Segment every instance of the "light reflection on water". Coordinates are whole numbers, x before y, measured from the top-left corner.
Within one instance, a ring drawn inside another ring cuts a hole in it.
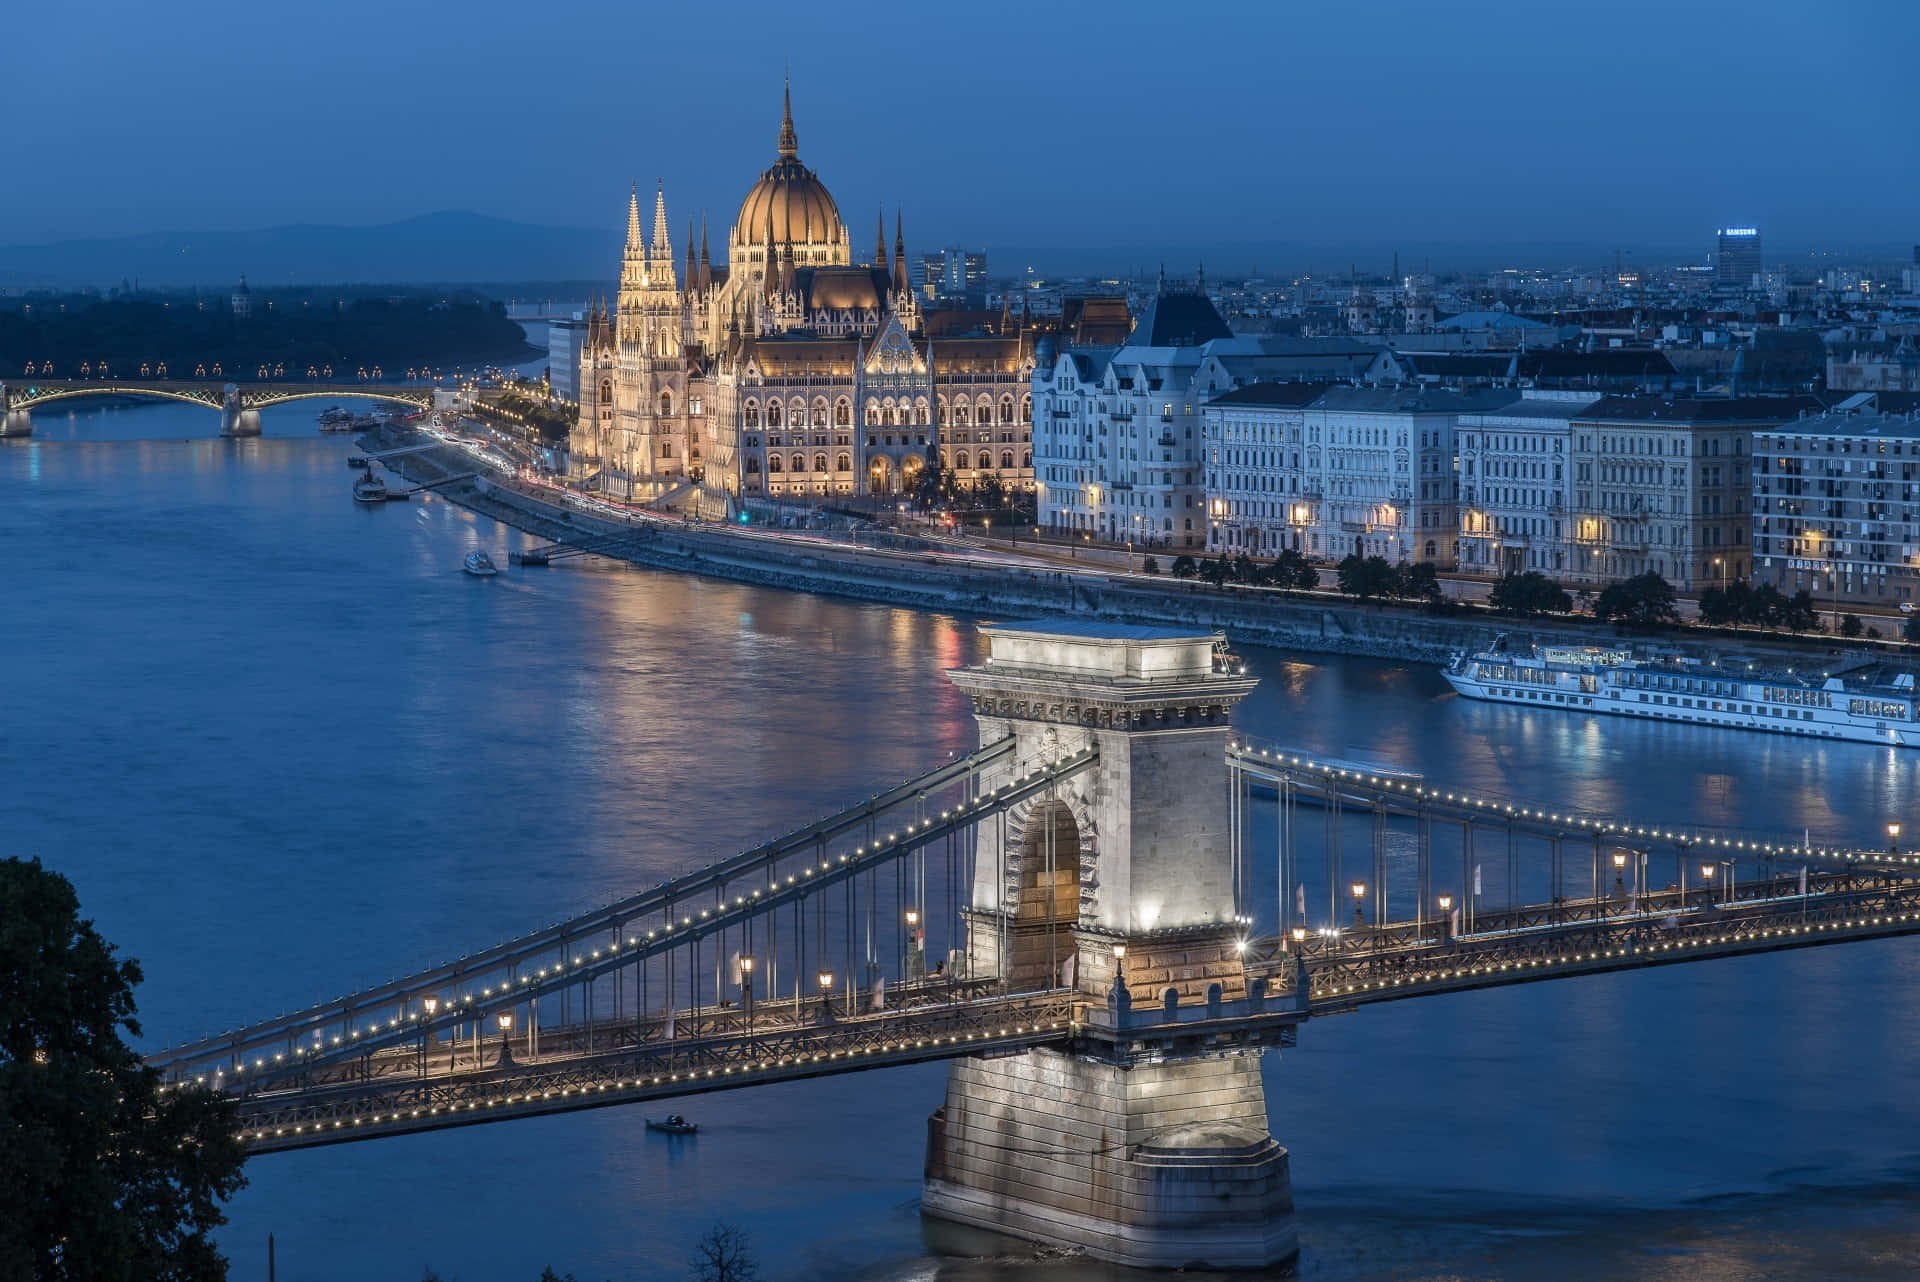
[[[348,500],[347,442],[312,435],[312,406],[268,411],[263,440],[219,442],[214,413],[171,405],[35,420],[40,439],[0,447],[0,531],[7,549],[0,832],[74,877],[103,930],[147,966],[141,1006],[153,1042],[174,1040],[383,978],[628,891],[925,768],[973,742],[967,704],[940,674],[980,652],[965,621],[593,564],[468,579],[460,555],[484,545],[504,568],[520,536],[437,500],[367,511]],[[1307,1025],[1296,1050],[1266,1063],[1274,1130],[1292,1150],[1308,1279],[1894,1277],[1920,1250],[1910,1183],[1920,1164],[1915,946],[1897,941],[1411,1002]],[[1023,1262],[975,1239],[970,1259],[932,1261],[914,1207],[926,1115],[940,1100],[943,1070],[930,1066],[698,1099],[699,1138],[677,1145],[643,1131],[643,1109],[619,1109],[261,1159],[226,1237],[239,1277],[260,1278],[270,1230],[285,1279],[532,1279],[545,1263],[596,1280],[676,1274],[693,1237],[721,1215],[748,1225],[774,1278],[1086,1279],[1107,1273],[1077,1261]],[[1463,787],[1534,802],[1779,835],[1868,840],[1911,803],[1920,754],[1464,703],[1427,669],[1251,651],[1263,683],[1240,716],[1251,732],[1337,756],[1363,751]]]

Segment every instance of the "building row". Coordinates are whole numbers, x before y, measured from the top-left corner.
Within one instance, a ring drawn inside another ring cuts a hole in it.
[[[1672,395],[1508,386],[1370,385],[1356,381],[1378,353],[1339,341],[1233,337],[1198,291],[1162,293],[1123,346],[1054,349],[1050,337],[1038,343],[1033,391],[1039,521],[1052,532],[1180,552],[1271,557],[1286,549],[1323,561],[1356,554],[1486,576],[1537,570],[1570,585],[1595,587],[1654,571],[1685,593],[1742,580],[1838,593],[1839,600],[1894,605],[1920,598],[1920,418],[1876,410],[1874,397],[1856,397],[1833,409],[1811,395]]]

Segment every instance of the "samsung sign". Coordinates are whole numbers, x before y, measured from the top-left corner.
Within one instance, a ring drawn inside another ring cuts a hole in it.
[[[1754,237],[1759,235],[1758,229],[1751,227],[1730,227],[1721,229],[1719,235],[1730,237]]]

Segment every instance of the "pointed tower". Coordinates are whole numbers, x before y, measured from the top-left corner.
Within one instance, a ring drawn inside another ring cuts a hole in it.
[[[884,213],[882,208],[877,215],[876,249],[873,264],[876,268],[887,269],[888,265],[886,242],[884,234]]]
[[[892,269],[892,288],[897,292],[906,292],[909,288],[908,272],[904,245],[903,226],[900,209],[896,208],[896,233],[894,245]]]
[[[797,157],[797,137],[793,123],[791,103],[791,79],[789,70],[783,94],[783,120],[777,143],[778,154],[784,159],[793,159]]]
[[[704,213],[701,220],[699,260],[699,286],[703,294],[709,293],[712,285],[711,259],[709,249],[707,220]]]
[[[657,189],[652,236],[648,249],[648,258],[658,272],[664,272],[666,278],[665,285],[670,288],[676,283],[673,278],[674,267],[664,199],[663,182]]]
[[[685,247],[684,285],[688,293],[698,292],[698,265],[696,256],[694,234],[694,222],[690,215],[689,222],[689,232]]]

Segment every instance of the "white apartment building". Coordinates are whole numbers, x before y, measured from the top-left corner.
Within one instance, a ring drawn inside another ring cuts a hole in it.
[[[1318,399],[1329,385],[1316,382],[1261,382],[1213,396],[1204,406],[1208,504],[1208,551],[1221,553],[1271,556],[1284,549],[1305,552],[1309,513],[1319,493],[1306,487],[1303,444],[1306,407]]]
[[[1351,375],[1372,362],[1373,349],[1354,343],[1275,337],[1234,338],[1206,295],[1165,288],[1147,305],[1124,345],[1117,348],[1056,350],[1050,338],[1036,348],[1033,388],[1035,464],[1040,523],[1057,533],[1084,532],[1100,540],[1182,551],[1200,551],[1208,544],[1207,485],[1201,407],[1209,396],[1259,377]]]
[[[1459,570],[1492,576],[1533,570],[1558,577],[1568,572],[1575,558],[1571,539],[1573,419],[1599,402],[1593,394],[1529,391],[1523,399],[1493,410],[1460,415],[1455,431],[1459,463]]]
[[[1420,387],[1335,387],[1304,408],[1302,417],[1301,500],[1295,505],[1308,556],[1338,561],[1349,554],[1378,555],[1394,563],[1425,562],[1452,568],[1459,557],[1454,429],[1461,414],[1490,411],[1519,399],[1518,391],[1499,389],[1460,392]]]

